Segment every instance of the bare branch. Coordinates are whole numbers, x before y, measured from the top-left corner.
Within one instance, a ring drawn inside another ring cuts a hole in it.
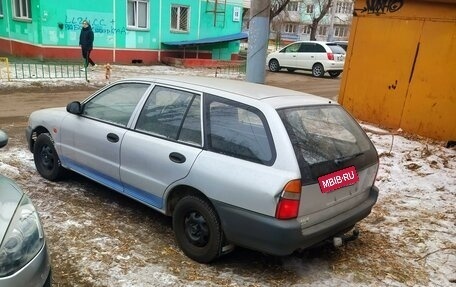
[[[270,19],[271,20],[278,15],[283,11],[290,1],[291,0],[271,0],[271,4]]]

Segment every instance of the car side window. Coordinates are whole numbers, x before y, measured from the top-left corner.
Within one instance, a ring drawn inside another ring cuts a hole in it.
[[[301,45],[300,52],[307,53],[315,52],[314,51],[313,46],[315,46],[311,43],[302,43]]]
[[[201,99],[200,95],[190,92],[167,87],[156,86],[147,100],[141,112],[136,125],[137,130],[155,135],[169,139],[176,140],[193,144],[201,145],[202,141],[201,128]]]
[[[122,126],[127,126],[131,116],[139,101],[150,86],[149,84],[141,83],[122,83],[108,88],[97,95],[84,104],[82,115]]]
[[[293,44],[292,44],[283,49],[282,52],[289,53],[295,53],[299,51],[300,47],[300,43],[295,43]]]
[[[206,114],[208,125],[208,131],[207,135],[208,143],[208,149],[215,152],[262,164],[271,165],[275,156],[273,144],[267,123],[265,117],[258,109],[231,101],[221,100],[211,100],[206,103]]]
[[[320,53],[326,53],[326,49],[323,46],[319,44],[315,44],[314,49],[315,52]]]

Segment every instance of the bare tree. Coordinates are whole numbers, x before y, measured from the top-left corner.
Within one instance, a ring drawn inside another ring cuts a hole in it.
[[[329,11],[330,7],[332,6],[333,0],[313,0],[314,6],[313,11],[312,22],[310,26],[311,27],[310,40],[316,40],[316,35],[319,23],[323,18]]]
[[[271,0],[270,13],[270,20],[271,20],[278,15],[283,11],[290,1],[291,0]]]

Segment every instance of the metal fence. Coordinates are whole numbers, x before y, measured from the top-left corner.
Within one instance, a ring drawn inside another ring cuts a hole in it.
[[[230,65],[224,65],[216,67],[215,73],[215,77],[217,77],[219,75],[227,74],[230,75],[244,75],[246,72],[246,62],[241,62],[243,63],[239,63]]]
[[[62,63],[13,63],[9,62],[7,58],[0,58],[0,80],[6,79],[9,81],[16,79],[48,79],[71,78],[85,78],[86,75],[85,71],[81,70],[82,66],[81,64]]]

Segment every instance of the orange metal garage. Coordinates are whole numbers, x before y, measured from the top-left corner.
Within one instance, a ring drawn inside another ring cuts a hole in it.
[[[405,131],[435,139],[448,141],[456,139],[456,0],[355,0],[355,14],[352,25],[346,62],[342,79],[339,102],[346,107],[356,118],[391,128],[401,128]]]

